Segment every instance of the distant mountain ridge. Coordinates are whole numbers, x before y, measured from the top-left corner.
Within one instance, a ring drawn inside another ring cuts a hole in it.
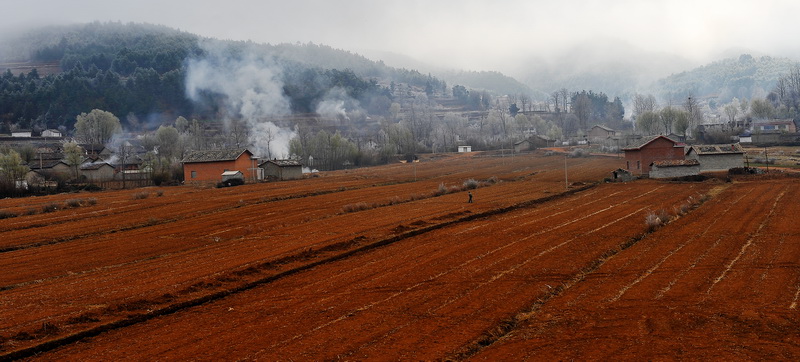
[[[572,92],[590,90],[628,99],[635,93],[651,93],[662,99],[679,99],[691,95],[702,97],[717,97],[719,101],[726,102],[735,97],[740,98],[765,97],[779,78],[799,63],[795,60],[765,56],[752,57],[746,54],[699,66],[675,55],[646,51],[618,40],[602,39],[579,44],[559,53],[530,57],[516,68],[507,72],[455,70],[432,66],[402,55],[385,52],[363,51],[365,55],[320,44],[306,43],[257,44],[247,41],[218,41],[223,43],[254,46],[284,61],[325,69],[349,69],[361,77],[383,79],[388,81],[407,82],[411,76],[417,82],[430,76],[444,80],[450,89],[455,85],[462,85],[472,89],[486,90],[497,95],[512,94],[528,94],[543,102],[552,92],[564,88]],[[165,69],[179,64],[184,56],[201,51],[198,43],[210,39],[161,25],[112,22],[108,23],[95,22],[81,25],[44,27],[25,34],[13,41],[0,44],[0,61],[36,59],[43,61],[60,60],[66,70],[79,60],[65,49],[65,44],[82,42],[80,51],[85,50],[114,55],[124,48],[146,47],[149,42],[160,47],[165,43],[154,40],[165,37],[170,38],[169,45],[178,44],[183,50],[174,52],[173,59],[159,60]],[[132,62],[135,54],[130,56]]]
[[[800,65],[797,61],[786,58],[777,58],[768,56],[754,57],[748,54],[743,54],[736,58],[727,58],[683,72],[671,75],[656,82],[651,90],[665,99],[683,99],[689,96],[716,98],[718,102],[725,103],[729,102],[735,97],[740,99],[765,98],[774,87],[779,77],[787,75],[792,68]]]

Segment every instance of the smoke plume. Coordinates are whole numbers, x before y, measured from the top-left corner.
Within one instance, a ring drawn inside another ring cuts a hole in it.
[[[204,46],[204,55],[188,60],[186,80],[186,91],[189,98],[198,103],[207,102],[209,94],[223,100],[224,112],[222,116],[228,126],[233,119],[243,120],[248,129],[248,139],[253,153],[260,157],[285,158],[289,153],[289,140],[296,134],[291,130],[281,128],[267,120],[271,117],[288,115],[290,111],[290,102],[283,92],[282,69],[264,53],[259,54],[248,47],[234,49],[221,43],[208,42]]]

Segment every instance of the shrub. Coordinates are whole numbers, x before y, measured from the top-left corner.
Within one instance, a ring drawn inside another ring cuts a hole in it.
[[[90,198],[86,200],[86,204],[89,205],[96,205],[97,203],[97,199],[95,198]]]
[[[42,213],[47,213],[56,211],[60,208],[58,204],[56,203],[50,203],[43,205],[41,208]]]
[[[580,148],[575,148],[577,149],[573,149],[569,154],[569,157],[572,158],[578,158],[586,156],[587,152],[584,149]]]
[[[65,208],[75,208],[80,207],[82,203],[80,199],[69,199],[65,201]]]
[[[662,221],[661,220],[655,213],[651,212],[646,216],[645,221],[649,231],[652,231],[663,225]]]
[[[159,197],[163,196],[164,192],[163,190],[157,190],[156,192],[156,196]]]
[[[141,191],[143,192],[138,192],[133,195],[133,199],[139,200],[140,199],[145,199],[149,197],[149,192]]]
[[[465,189],[475,189],[479,186],[479,182],[473,179],[469,179],[465,181],[464,181],[463,185]]]
[[[349,204],[342,207],[342,211],[346,213],[361,211],[370,209],[371,207],[367,203],[363,202],[359,202],[354,204]]]
[[[437,190],[434,194],[435,196],[439,196],[447,194],[449,192],[448,188],[444,183],[440,183]]]
[[[13,212],[6,210],[0,210],[0,219],[12,218],[17,216],[17,214]]]

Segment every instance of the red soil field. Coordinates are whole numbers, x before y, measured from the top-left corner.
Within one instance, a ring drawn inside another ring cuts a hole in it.
[[[437,359],[696,358],[786,358],[798,355],[795,311],[800,288],[795,232],[788,226],[797,187],[795,179],[716,181],[681,183],[642,180],[623,184],[595,184],[624,162],[616,158],[568,159],[570,191],[564,185],[564,157],[535,154],[501,158],[476,155],[442,155],[424,162],[327,173],[306,180],[241,186],[229,189],[157,188],[0,201],[0,209],[20,212],[76,198],[96,198],[90,205],[0,220],[0,268],[11,271],[0,276],[0,358],[108,360],[113,359]],[[651,214],[682,215],[652,232],[644,220]],[[485,182],[473,191],[475,202],[467,205],[466,191],[457,189],[467,178]],[[455,192],[436,195],[451,187]]]

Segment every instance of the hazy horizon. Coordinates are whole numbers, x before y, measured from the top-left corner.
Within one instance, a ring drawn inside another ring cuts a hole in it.
[[[249,1],[235,0],[223,3],[202,1],[160,1],[146,0],[124,3],[89,0],[64,1],[44,0],[33,6],[28,2],[12,0],[3,6],[6,14],[15,14],[0,27],[3,32],[47,25],[116,21],[159,24],[204,36],[227,40],[250,40],[261,43],[316,43],[361,53],[389,53],[400,54],[435,66],[453,69],[499,71],[513,74],[532,59],[545,63],[557,61],[564,54],[594,42],[617,44],[607,51],[595,51],[593,56],[625,60],[628,52],[661,53],[699,64],[740,52],[795,58],[800,58],[800,44],[790,41],[792,17],[800,11],[800,4],[785,0],[749,1],[713,1],[661,0],[652,1],[616,0],[607,1],[569,0],[558,2],[503,0],[490,3],[472,0],[427,2],[416,0],[378,2],[363,0],[333,1],[316,0],[284,1]]]

